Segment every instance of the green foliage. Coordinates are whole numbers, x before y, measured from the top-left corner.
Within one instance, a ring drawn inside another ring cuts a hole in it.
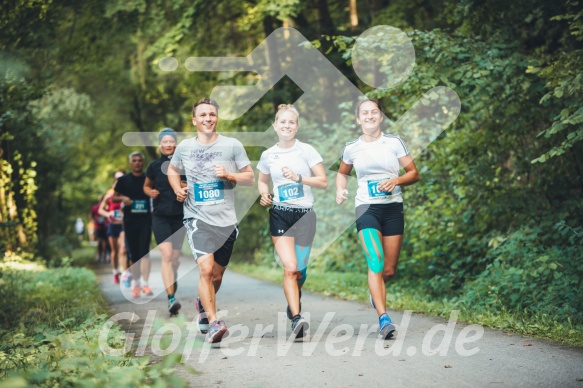
[[[0,379],[5,380],[1,385],[12,386],[16,384],[42,386],[103,386],[113,384],[130,387],[139,386],[149,386],[155,383],[162,386],[185,386],[185,382],[176,376],[172,365],[178,361],[176,356],[170,356],[157,363],[151,363],[147,357],[137,358],[127,355],[121,357],[105,356],[98,345],[98,339],[107,320],[105,301],[100,293],[96,278],[90,270],[70,268],[47,269],[40,265],[11,256],[0,265],[0,298],[3,302],[0,320]],[[117,325],[109,331],[108,346],[120,350],[124,345],[124,334]]]
[[[581,22],[583,15],[583,10],[578,8],[578,1],[569,1],[567,5],[569,13],[554,17],[550,20],[568,22],[570,34],[564,47],[564,51],[554,55],[551,60],[539,67],[530,67],[529,72],[538,73],[542,79],[546,80],[545,86],[548,91],[540,101],[541,105],[552,107],[556,113],[550,126],[540,132],[538,136],[543,136],[548,139],[552,138],[560,144],[553,145],[551,149],[532,161],[532,163],[538,162],[543,163],[552,158],[573,151],[573,147],[579,146],[583,138],[583,107],[581,103],[583,96],[583,76],[580,65],[583,61],[583,36]]]
[[[539,241],[546,238],[547,230],[538,230],[526,229],[516,231],[506,238],[501,239],[501,243],[492,245],[488,253],[493,259],[486,269],[473,280],[465,285],[461,299],[469,306],[480,308],[503,306],[510,310],[542,313],[556,317],[565,323],[569,317],[573,322],[583,323],[583,302],[580,297],[583,291],[581,280],[583,276],[583,263],[574,259],[583,250],[583,235],[574,234],[576,239],[573,244],[557,245],[546,248]]]
[[[345,2],[288,0],[277,4],[264,1],[177,1],[145,0],[78,3],[61,1],[21,0],[3,6],[0,21],[0,130],[3,199],[1,222],[19,224],[23,230],[1,229],[2,249],[22,238],[21,249],[38,249],[50,265],[68,265],[74,243],[73,220],[88,213],[91,202],[111,185],[111,172],[125,166],[130,149],[120,142],[125,131],[155,132],[166,126],[185,132],[193,132],[189,118],[191,102],[208,95],[216,84],[247,85],[258,82],[255,73],[191,73],[181,66],[175,71],[162,71],[157,64],[161,57],[173,56],[181,63],[189,56],[245,56],[271,32],[285,22],[307,36],[357,87],[383,102],[391,119],[396,120],[431,87],[444,85],[456,90],[463,104],[458,120],[416,159],[422,182],[405,189],[406,233],[393,295],[406,297],[405,288],[424,298],[463,305],[469,301],[490,313],[535,314],[538,310],[564,322],[571,312],[581,310],[574,293],[580,291],[577,281],[583,218],[583,174],[581,6],[580,2],[516,1],[511,4],[476,0],[372,2],[369,9],[358,8],[360,26],[350,26]],[[416,49],[416,68],[407,81],[390,90],[372,90],[357,78],[350,67],[354,36],[373,25],[389,23],[407,32]],[[269,127],[277,103],[294,101],[303,92],[285,77],[240,120],[219,123],[221,131],[256,131]],[[273,250],[267,230],[265,209],[255,204],[242,223],[239,251],[253,262],[273,266]],[[352,227],[312,264],[315,270],[365,274],[366,264]],[[350,100],[338,108],[343,122],[334,126],[327,124],[324,111],[322,123],[301,123],[314,145],[334,138],[339,147],[322,152],[327,166],[336,163],[342,143],[355,137],[356,131]],[[321,228],[335,225],[341,214],[331,207],[318,214]],[[537,293],[548,288],[562,296],[552,299]],[[357,287],[346,280],[336,282],[336,289]],[[330,199],[328,194],[315,193],[317,201]],[[18,212],[6,211],[12,198]],[[340,31],[351,31],[344,36],[323,36]],[[145,147],[146,154],[155,157],[155,147]],[[257,156],[262,150],[257,147],[249,153]]]

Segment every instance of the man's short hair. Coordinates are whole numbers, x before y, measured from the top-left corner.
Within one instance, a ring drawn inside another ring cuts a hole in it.
[[[129,156],[129,162],[131,162],[133,157],[138,156],[140,156],[143,161],[144,159],[144,155],[140,152],[138,151],[134,151],[136,152],[132,152]]]
[[[192,108],[192,116],[195,117],[195,112],[196,108],[200,105],[206,104],[214,106],[216,109],[218,115],[219,107],[218,103],[214,100],[209,98],[203,98],[194,104]]]

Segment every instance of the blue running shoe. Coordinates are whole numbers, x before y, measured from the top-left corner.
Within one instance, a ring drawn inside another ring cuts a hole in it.
[[[224,322],[222,321],[216,320],[218,321],[213,321],[209,326],[207,341],[209,343],[217,343],[221,341],[225,333],[227,332],[227,328]]]
[[[122,275],[121,279],[122,283],[126,288],[130,288],[131,284],[131,275],[126,272],[125,271]]]
[[[168,310],[171,316],[176,315],[177,315],[181,307],[181,305],[177,300],[176,298],[172,298],[168,300]]]
[[[390,338],[393,337],[394,333],[396,329],[390,318],[386,312],[379,317],[379,329],[380,327],[379,335],[385,340]]]
[[[289,308],[289,304],[286,309],[286,313],[289,320],[292,320],[293,318],[290,307]],[[301,301],[302,293],[300,288],[299,292],[299,296],[300,300],[299,307],[301,313]]]
[[[199,314],[198,325],[199,325],[199,329],[202,334],[206,334],[208,332],[209,322],[207,318],[206,313],[200,301],[201,300],[198,296],[195,302],[195,306]]]

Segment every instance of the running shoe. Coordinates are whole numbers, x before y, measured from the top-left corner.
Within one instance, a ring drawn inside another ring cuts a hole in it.
[[[136,285],[137,286],[133,286],[132,293],[132,297],[135,298],[139,298],[140,296],[140,286]]]
[[[293,318],[293,314],[292,316],[291,310],[289,306],[289,304],[286,309],[286,312],[288,319],[292,320]],[[300,288],[299,292],[299,296],[300,300],[299,307],[301,313],[301,301],[302,293]]]
[[[146,285],[141,288],[142,293],[143,293],[148,296],[154,295],[151,289],[148,285]]]
[[[122,283],[126,288],[130,288],[131,284],[130,280],[130,276],[128,273],[124,272],[122,275],[121,279]]]
[[[227,331],[227,327],[223,321],[222,321],[217,320],[212,322],[209,326],[207,341],[209,343],[216,343],[221,342],[222,339],[224,335]]]
[[[209,322],[204,309],[200,301],[201,300],[198,296],[195,302],[195,307],[197,310],[199,314],[198,322],[200,333],[205,334],[208,332]]]
[[[120,275],[121,274],[117,273],[113,275],[113,280],[116,285],[120,283]]]
[[[168,310],[171,316],[173,315],[177,315],[181,307],[181,305],[176,298],[172,298],[168,300]]]
[[[390,318],[386,312],[379,317],[379,335],[385,340],[390,338],[393,337],[394,333],[396,329]]]
[[[308,329],[309,327],[309,323],[302,317],[298,314],[299,315],[294,316],[292,320],[292,332],[295,336],[296,339],[304,337],[305,333]]]

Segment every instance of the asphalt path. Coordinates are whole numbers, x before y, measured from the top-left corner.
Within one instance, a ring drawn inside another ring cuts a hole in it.
[[[111,307],[112,317],[126,332],[128,349],[137,354],[157,358],[171,352],[179,355],[178,373],[196,387],[222,386],[227,387],[322,386],[345,387],[375,384],[386,386],[488,387],[492,386],[521,387],[583,387],[583,349],[564,346],[551,341],[535,339],[456,322],[455,313],[447,320],[404,311],[390,310],[390,315],[398,330],[396,338],[382,341],[378,336],[378,323],[375,312],[368,303],[345,301],[307,292],[302,296],[302,313],[311,323],[306,339],[292,341],[290,324],[285,315],[286,303],[282,288],[227,270],[217,300],[220,315],[229,328],[228,334],[220,344],[208,345],[198,330],[194,301],[197,294],[198,272],[192,258],[182,256],[177,296],[183,307],[178,317],[168,317],[166,298],[159,269],[160,257],[153,253],[150,283],[155,295],[133,300],[129,288],[113,284],[110,266],[103,264],[96,267],[101,288]]]

